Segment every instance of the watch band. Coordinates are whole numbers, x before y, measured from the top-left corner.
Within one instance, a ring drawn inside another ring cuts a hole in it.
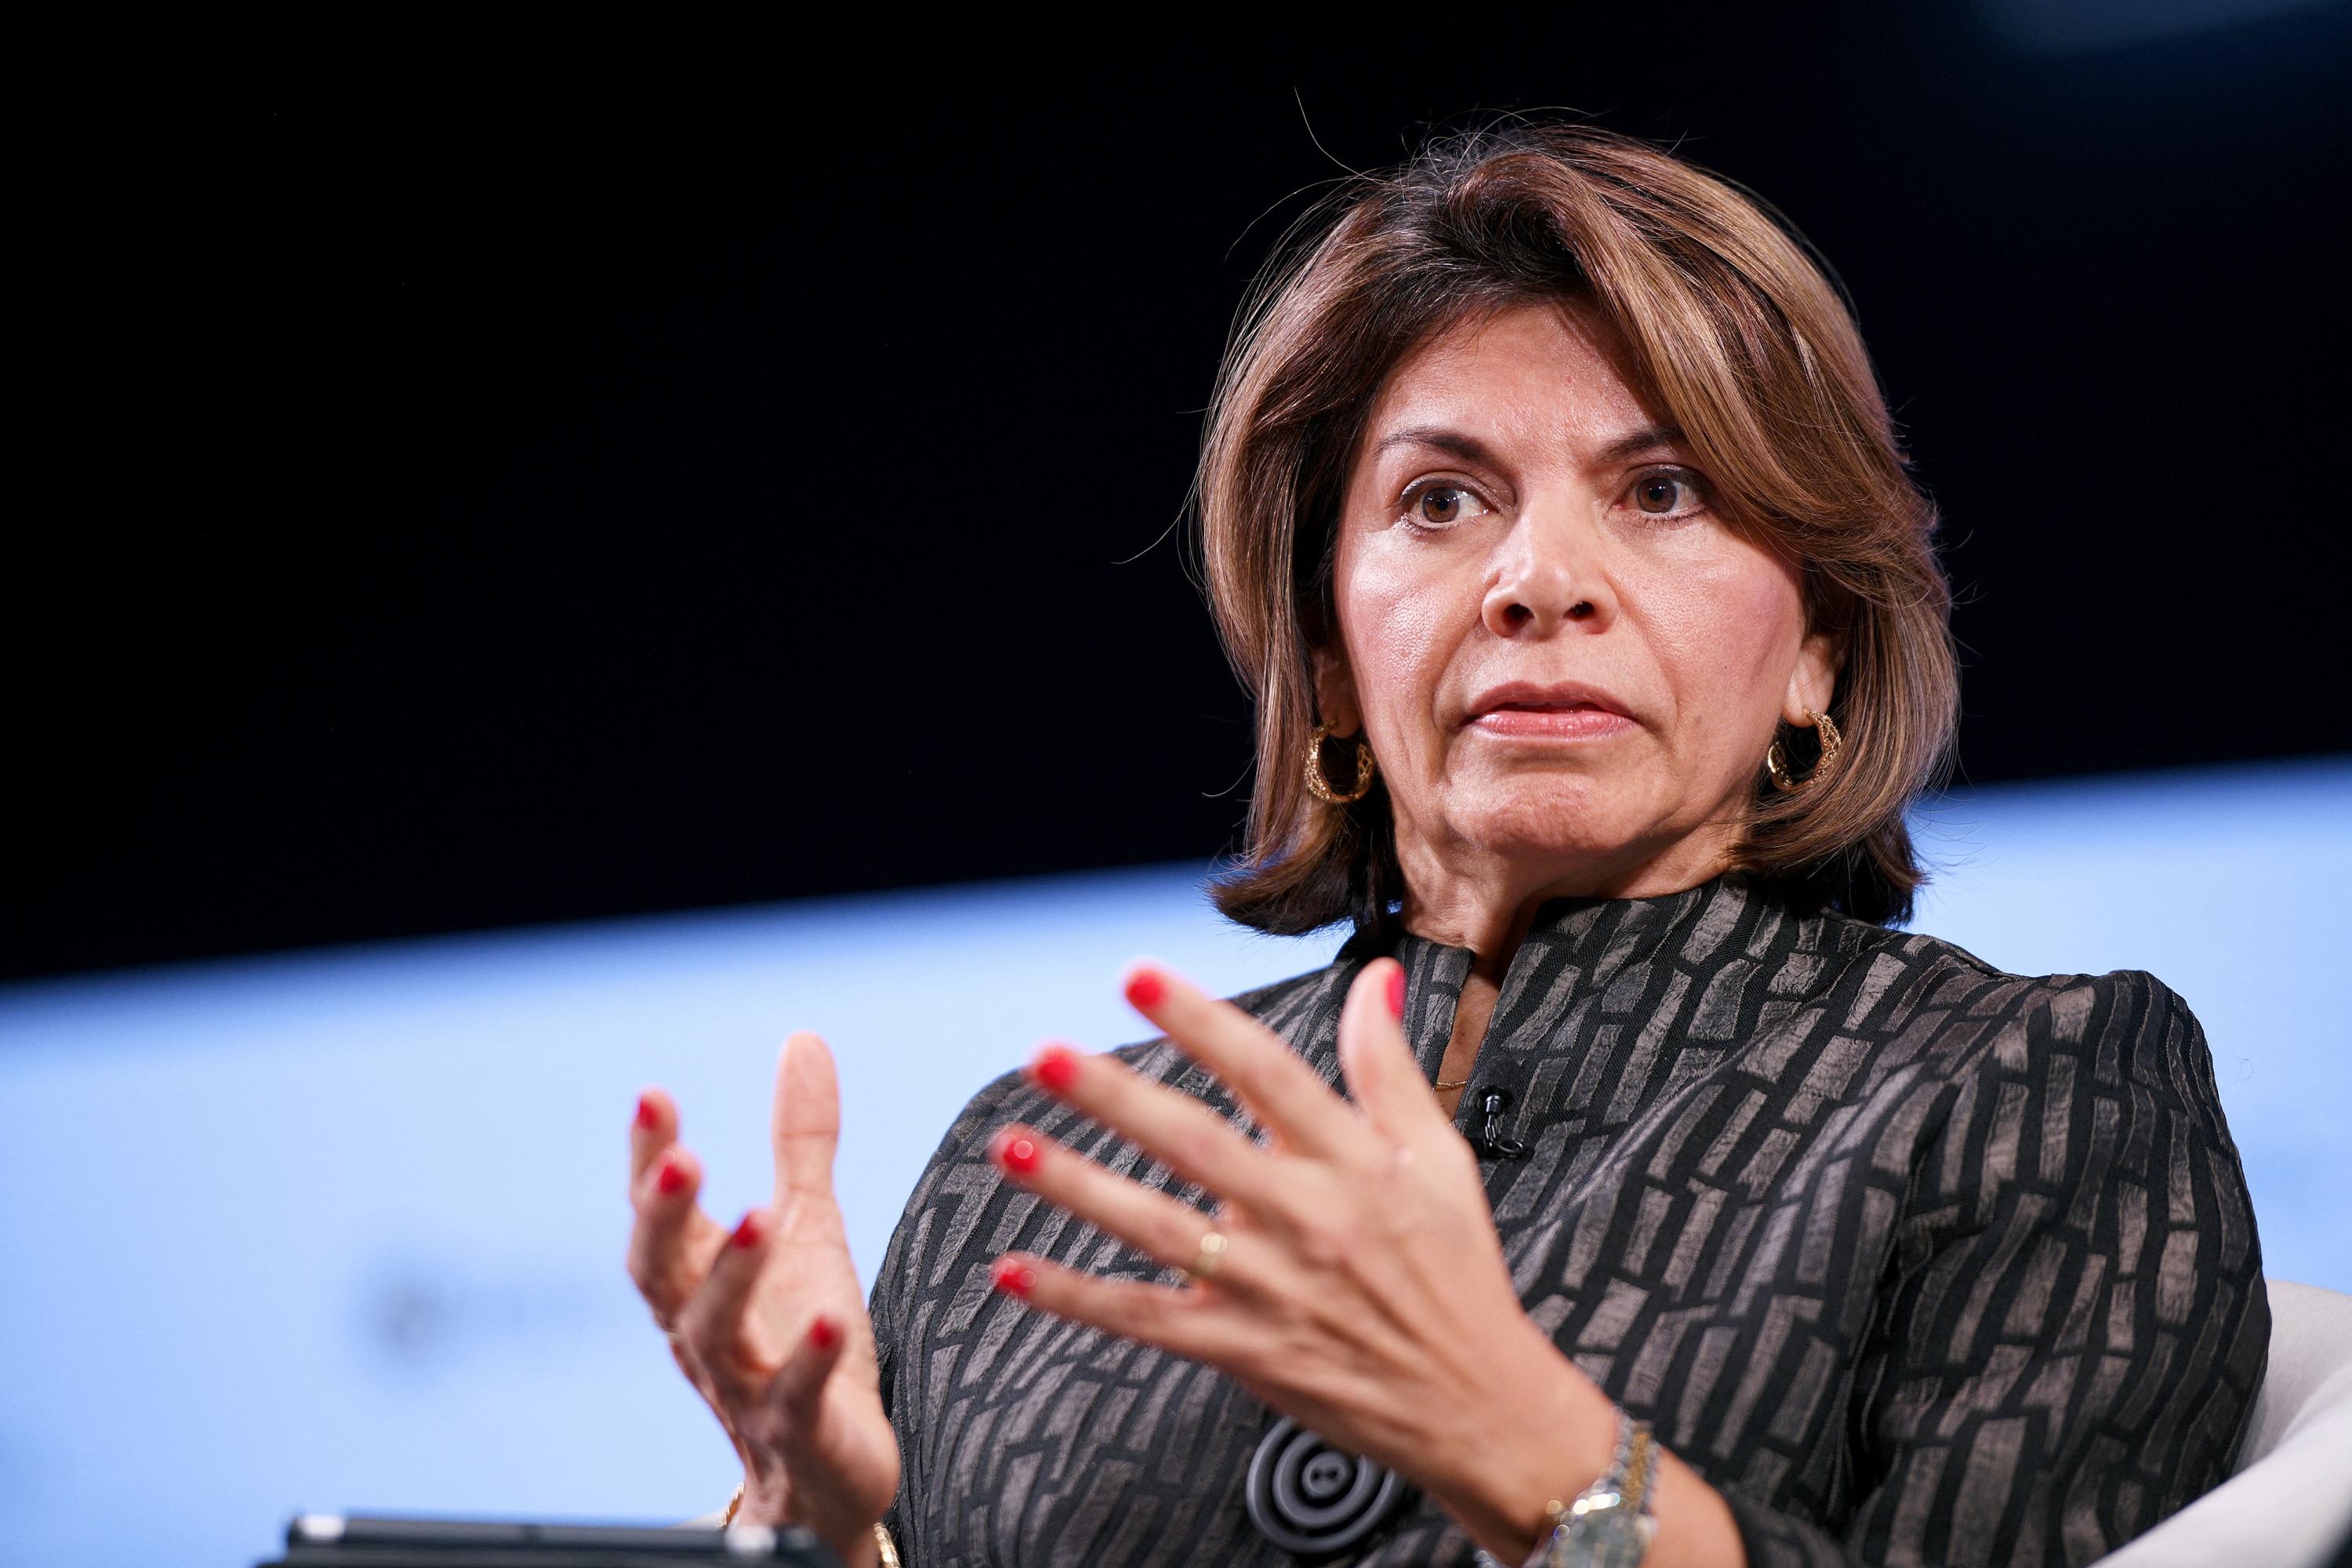
[[[1617,1446],[1609,1468],[1567,1505],[1555,1503],[1547,1510],[1554,1527],[1528,1562],[1527,1568],[1638,1568],[1656,1531],[1656,1521],[1649,1501],[1654,1490],[1656,1447],[1650,1426],[1619,1410]]]

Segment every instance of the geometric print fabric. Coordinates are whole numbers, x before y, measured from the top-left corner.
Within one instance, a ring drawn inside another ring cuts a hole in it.
[[[2266,1360],[2269,1324],[2252,1209],[2200,1027],[2179,998],[2147,973],[2018,978],[1939,941],[1787,905],[1769,888],[1732,876],[1658,899],[1547,902],[1509,966],[1461,1110],[1466,1134],[1485,1089],[1505,1090],[1504,1131],[1524,1154],[1480,1163],[1521,1303],[1566,1355],[1727,1498],[1755,1568],[1818,1564],[2087,1563],[2226,1479]],[[1207,1207],[1212,1201],[1013,1075],[988,1087],[958,1119],[919,1182],[877,1279],[873,1307],[887,1401],[906,1466],[892,1534],[920,1564],[1290,1564],[1247,1521],[1242,1481],[1271,1413],[1213,1371],[1034,1312],[989,1289],[993,1257],[1015,1246],[1107,1276],[1169,1278],[1152,1260],[1000,1181],[985,1152],[994,1128],[1024,1120],[1121,1173]],[[1433,1078],[1472,955],[1408,933],[1352,939],[1329,967],[1237,997],[1338,1087],[1338,1005],[1362,963],[1387,952],[1407,970],[1406,1034]],[[1471,1563],[1472,1542],[1418,1497],[1347,1560],[1368,1564]],[[1214,1082],[1164,1040],[1123,1049],[1122,1059],[1248,1123]]]

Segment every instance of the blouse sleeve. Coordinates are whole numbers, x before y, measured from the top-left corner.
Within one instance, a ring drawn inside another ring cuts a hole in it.
[[[1752,1568],[2092,1563],[2227,1479],[2267,1360],[2269,1315],[2249,1194],[2219,1102],[2203,1032],[2181,999],[2149,974],[2128,972],[2035,986],[1960,1083],[1940,1131],[1921,1144],[1907,1208],[1852,1388],[1847,1429],[1856,1510],[1843,1530],[1830,1531],[1726,1489]]]

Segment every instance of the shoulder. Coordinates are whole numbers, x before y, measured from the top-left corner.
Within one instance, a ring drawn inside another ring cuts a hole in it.
[[[2188,1002],[2147,971],[2021,975],[2003,973],[1948,942],[1908,937],[1909,952],[1933,963],[1942,982],[1907,1020],[1911,1064],[1941,1082],[1942,1114],[1917,1150],[1923,1198],[1955,1200],[1978,1221],[2010,1207],[2085,1225],[2097,1214],[2130,1231],[2151,1207],[2184,1229],[2200,1229],[2231,1270],[2243,1269],[2255,1256],[2252,1205],[2237,1150],[2226,1124],[2205,1033]]]
[[[1824,961],[1816,1004],[1840,1006],[1847,1027],[1869,1026],[1874,1035],[1933,1041],[1937,1065],[1956,1072],[2024,1068],[2034,1058],[2061,1054],[2087,1059],[2101,1081],[2118,1082],[2133,1078],[2180,1080],[2177,1087],[2210,1095],[2210,1066],[2203,1030],[2185,999],[2154,974],[2131,969],[2103,973],[2023,974],[2006,972],[1957,943],[1925,933],[1899,931],[1833,915],[1822,918],[1809,948]]]
[[[1228,998],[1234,1005],[1260,1019],[1276,1033],[1290,1039],[1294,1029],[1327,1003],[1339,997],[1365,961],[1342,958],[1319,968],[1239,993]]]
[[[1813,957],[1812,984],[1790,999],[1793,1010],[1759,1033],[1747,1048],[1749,1069],[1777,1079],[1828,1074],[1863,1110],[1902,1132],[1885,1157],[1926,1177],[1921,1195],[1974,1189],[1979,1199],[2017,1179],[2054,1191],[2117,1178],[2126,1168],[2148,1176],[2154,1163],[2210,1165],[2214,1188],[2243,1192],[2204,1032],[2187,1001],[2151,973],[2018,974],[2004,971],[1951,942],[1831,916],[1810,921],[1796,952]]]
[[[1012,1198],[989,1159],[989,1145],[998,1131],[1015,1121],[1052,1131],[1069,1123],[1073,1114],[1017,1069],[1000,1075],[975,1093],[952,1121],[911,1191],[877,1279],[877,1310],[896,1289],[911,1289],[918,1279],[936,1282],[944,1277],[953,1260],[991,1234],[992,1215]],[[1243,992],[1228,999],[1295,1043],[1300,1026],[1316,1016],[1318,1003],[1344,983],[1343,966],[1337,964]],[[1111,1053],[1138,1073],[1202,1098],[1219,1101],[1223,1094],[1207,1074],[1163,1037],[1119,1047]]]
[[[1958,1003],[1956,1016],[1978,1044],[1971,1065],[1978,1073],[2048,1080],[2061,1061],[2069,1065],[2074,1082],[2094,1091],[2139,1085],[2219,1112],[2209,1047],[2202,1026],[2184,997],[2147,971],[2023,975],[2001,973],[1950,943],[1918,938],[1953,956],[1950,999]]]
[[[957,1153],[982,1153],[996,1129],[1013,1121],[1034,1122],[1053,1113],[1058,1104],[1029,1080],[1024,1071],[1017,1068],[992,1080],[973,1096],[951,1123],[934,1164]],[[1298,1029],[1315,1017],[1341,989],[1355,966],[1338,963],[1235,994],[1226,999],[1296,1045]],[[1212,1080],[1164,1037],[1119,1047],[1108,1053],[1142,1076],[1198,1094],[1207,1093]]]

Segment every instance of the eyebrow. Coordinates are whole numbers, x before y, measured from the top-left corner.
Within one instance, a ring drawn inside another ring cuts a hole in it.
[[[1393,432],[1381,438],[1372,450],[1375,457],[1399,446],[1420,446],[1445,452],[1469,462],[1492,467],[1497,466],[1490,450],[1475,437],[1441,426],[1412,426]]]
[[[1678,448],[1684,447],[1685,437],[1680,427],[1670,423],[1636,429],[1604,447],[1597,457],[1604,466],[1627,460],[1643,453],[1661,448]]]
[[[1490,449],[1475,437],[1447,427],[1423,426],[1397,430],[1381,438],[1372,450],[1375,457],[1395,447],[1412,445],[1441,450],[1466,461],[1493,468],[1500,466]],[[1685,442],[1684,431],[1673,424],[1640,427],[1608,444],[1595,456],[1600,466],[1610,466],[1653,449],[1680,447]]]

